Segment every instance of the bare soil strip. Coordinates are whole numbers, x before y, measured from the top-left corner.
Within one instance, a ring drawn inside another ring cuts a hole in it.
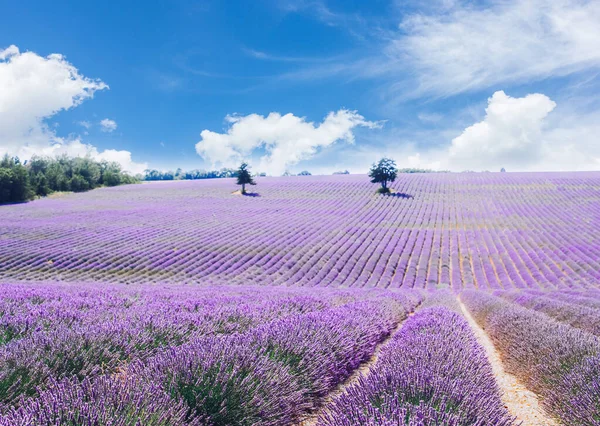
[[[342,383],[325,397],[320,408],[315,412],[305,417],[297,426],[312,426],[316,425],[320,415],[326,412],[329,404],[338,396],[344,393],[347,388],[358,382],[359,378],[364,375],[367,376],[377,361],[382,349],[393,337],[400,329],[406,320],[399,322],[395,329],[393,329],[388,337],[377,346],[371,358],[362,364]],[[407,318],[413,316],[414,312],[408,314]]]
[[[536,395],[531,391],[513,375],[506,372],[503,367],[499,353],[495,348],[492,342],[483,329],[475,321],[459,297],[458,301],[464,315],[472,329],[479,343],[485,350],[498,384],[502,392],[502,400],[511,415],[516,416],[517,420],[521,422],[521,426],[554,426],[560,425],[552,418],[547,416],[543,410]]]

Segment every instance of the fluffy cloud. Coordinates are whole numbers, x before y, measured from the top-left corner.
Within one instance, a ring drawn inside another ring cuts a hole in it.
[[[133,174],[141,173],[148,168],[148,164],[133,162],[130,151],[109,149],[100,151],[92,145],[86,144],[79,139],[75,139],[65,140],[59,139],[59,142],[43,147],[37,147],[35,151],[31,151],[27,149],[23,150],[24,155],[20,158],[28,158],[34,154],[46,156],[54,156],[64,154],[71,156],[80,157],[89,156],[97,160],[113,161],[119,163],[123,169]]]
[[[113,161],[119,163],[123,168],[125,170],[133,174],[143,173],[148,167],[148,163],[142,163],[134,162],[131,157],[131,153],[129,151],[121,150],[107,149],[99,153],[94,147],[91,147],[92,152],[91,155],[100,160]]]
[[[582,70],[600,66],[600,50],[597,45],[600,38],[600,2],[585,0],[493,0],[483,6],[453,2],[449,6],[449,12],[433,14],[416,14],[405,17],[400,26],[401,34],[387,46],[386,60],[375,63],[371,67],[398,71],[408,65],[413,69],[417,79],[416,95],[425,93],[447,95],[473,89],[481,89],[497,84],[565,75]],[[399,84],[398,89],[405,90],[406,84]]]
[[[100,121],[101,128],[103,132],[112,132],[117,129],[117,125],[116,121],[106,118]]]
[[[454,130],[443,129],[417,133],[384,134],[377,144],[359,144],[349,147],[340,146],[334,154],[319,158],[319,162],[308,167],[311,172],[328,174],[338,169],[347,169],[354,173],[365,173],[372,162],[383,156],[388,156],[396,160],[399,167],[411,167],[460,172],[466,170],[481,171],[485,170],[498,171],[503,167],[510,171],[600,171],[600,144],[596,138],[600,133],[600,109],[590,109],[587,100],[564,99],[556,103],[546,95],[535,93],[520,97],[512,97],[499,90],[489,97],[484,117],[466,128]],[[423,140],[434,141],[432,147],[426,148],[417,142]]]
[[[338,141],[354,142],[353,128],[359,127],[376,128],[381,127],[381,123],[368,121],[355,111],[341,110],[329,113],[322,123],[316,125],[290,113],[285,115],[273,112],[266,117],[255,114],[244,116],[227,116],[226,121],[231,125],[226,133],[218,133],[207,130],[201,131],[201,141],[196,144],[196,150],[198,154],[215,165],[234,166],[243,158],[250,156],[255,149],[263,149],[264,153],[256,169],[274,175],[280,175],[290,166],[312,157],[321,149],[332,145]]]
[[[507,95],[502,91],[498,91],[489,99],[484,120],[466,128],[462,134],[454,139],[448,152],[448,162],[455,168],[469,168],[473,167],[482,168],[498,169],[508,164],[513,168],[523,168],[539,160],[544,154],[544,136],[542,131],[545,117],[556,107],[555,103],[543,94],[531,94],[521,98],[513,98]]]
[[[504,167],[511,171],[557,171],[600,170],[600,146],[597,142],[597,136],[600,132],[600,111],[592,111],[584,114],[561,107],[544,94],[531,94],[518,98],[510,97],[502,91],[497,91],[489,98],[485,116],[482,120],[468,127],[445,148],[423,152],[416,159],[422,164],[437,164],[439,168],[457,171],[466,170],[486,170],[497,171]]]
[[[109,150],[100,153],[95,147],[83,143],[78,139],[67,139],[59,137],[45,121],[60,111],[67,110],[77,106],[87,99],[92,98],[96,91],[109,89],[105,83],[85,77],[60,54],[52,54],[44,58],[32,52],[21,53],[15,45],[0,51],[0,156],[6,153],[27,159],[33,155],[52,155],[60,153],[71,155],[90,155],[96,158],[110,157],[119,159],[125,169],[132,172],[142,170],[145,165],[132,162],[130,152]]]
[[[592,111],[584,114],[578,112],[572,113],[566,113],[557,118],[557,124],[543,133],[545,141],[542,161],[534,165],[530,170],[585,171],[600,171],[600,145],[597,137],[600,133],[600,111]]]

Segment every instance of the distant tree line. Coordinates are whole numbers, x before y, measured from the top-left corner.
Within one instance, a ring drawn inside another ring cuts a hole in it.
[[[308,171],[305,170],[300,172],[297,174],[292,173],[286,170],[282,175],[283,176],[310,176],[313,174]]]
[[[450,171],[448,170],[434,170],[430,169],[412,168],[402,168],[397,170],[398,173],[450,173]]]
[[[0,203],[29,201],[37,196],[45,196],[57,191],[65,191],[82,192],[102,186],[114,186],[138,182],[138,179],[124,172],[118,162],[98,161],[88,157],[70,157],[63,155],[54,158],[35,156],[28,161],[21,162],[19,158],[6,155],[0,160]]]
[[[219,170],[212,170],[208,171],[199,169],[184,171],[180,168],[174,170],[162,171],[154,169],[149,169],[145,170],[143,175],[140,176],[140,179],[146,181],[160,181],[183,180],[213,179],[216,178],[237,178],[237,170],[230,168],[223,168]],[[397,170],[397,173],[448,173],[451,171],[445,170],[437,171],[437,170],[413,168],[403,168]],[[304,170],[296,174],[286,170],[281,176],[312,176],[311,172]],[[347,170],[333,172],[333,175],[347,175],[351,173]],[[266,173],[253,173],[253,177],[265,177]]]
[[[188,171],[183,171],[180,167],[175,171],[161,171],[153,169],[146,169],[141,179],[145,181],[160,181],[183,180],[196,180],[203,179],[226,178],[237,178],[237,169],[223,168],[219,170],[214,170],[208,171],[196,169]],[[267,174],[262,173],[257,175],[262,176]]]
[[[224,168],[217,170],[208,171],[196,169],[189,171],[184,171],[179,167],[176,171],[161,171],[154,169],[149,169],[145,170],[141,180],[148,181],[156,181],[187,180],[209,179],[220,178],[238,178],[238,169]],[[285,171],[282,176],[311,176],[312,174],[308,171],[304,170],[295,175],[289,171]],[[266,172],[251,174],[255,177],[262,177],[266,176]],[[337,172],[333,174],[349,174],[348,170],[343,172]]]

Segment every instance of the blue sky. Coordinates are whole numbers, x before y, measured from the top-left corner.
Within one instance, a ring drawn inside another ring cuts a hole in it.
[[[117,160],[133,171],[151,168],[208,168],[233,165],[248,158],[257,170],[276,175],[286,170],[326,173],[341,169],[362,172],[381,155],[393,156],[400,165],[458,170],[600,170],[600,148],[594,137],[600,132],[600,115],[598,74],[600,63],[600,2],[569,0],[514,0],[483,2],[443,0],[427,2],[407,1],[201,1],[178,0],[154,2],[4,2],[0,41],[0,123],[0,151],[26,156],[64,152]]]

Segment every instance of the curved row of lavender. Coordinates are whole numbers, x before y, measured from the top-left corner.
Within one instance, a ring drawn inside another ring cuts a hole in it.
[[[576,304],[582,306],[593,308],[600,309],[600,292],[593,289],[585,291],[571,291],[549,292],[548,294],[552,296],[552,298],[566,302]]]
[[[528,388],[538,394],[544,407],[566,425],[579,426],[600,426],[600,340],[594,335],[555,320],[546,314],[522,307],[492,295],[472,290],[463,293],[461,297],[477,322],[483,327],[501,354],[505,369],[520,378]]]
[[[427,301],[427,306],[405,321],[400,330],[382,350],[377,362],[369,373],[360,377],[359,381],[334,400],[318,421],[318,426],[393,426],[443,425],[450,426],[480,426],[489,425],[506,426],[517,424],[504,407],[492,370],[484,350],[478,343],[469,325],[461,314],[455,298],[444,295]]]
[[[543,313],[561,322],[568,324],[573,327],[579,328],[600,337],[600,309],[583,305],[577,304],[577,298],[570,296],[570,300],[566,301],[561,295],[543,292],[535,291],[524,292],[520,291],[498,291],[493,293],[502,297],[507,300],[514,302],[520,305]]]
[[[230,194],[237,188],[229,179],[153,183],[95,190],[91,192],[38,200],[24,205],[0,206],[0,280],[24,281],[39,280],[139,283],[179,283],[383,287],[514,289],[519,288],[586,288],[598,286],[600,275],[600,173],[534,173],[402,174],[394,184],[395,191],[411,197],[375,195],[376,186],[364,175],[343,176],[260,178],[257,187],[260,197],[243,197]]]
[[[32,395],[49,380],[72,376],[82,379],[102,374],[111,374],[133,361],[146,359],[162,348],[176,346],[197,337],[241,333],[261,324],[291,315],[323,310],[340,303],[344,304],[356,300],[356,296],[336,291],[313,296],[297,291],[269,292],[246,288],[205,288],[200,291],[196,288],[184,287],[163,288],[150,286],[133,289],[107,285],[58,285],[37,283],[33,285],[6,284],[0,287],[0,404],[11,404],[23,395]]]
[[[239,425],[287,425],[297,421],[321,404],[323,397],[374,353],[375,347],[422,301],[420,292],[393,292],[382,290],[324,290],[315,295],[302,288],[273,290],[268,288],[234,287],[199,288],[195,286],[132,286],[59,285],[38,283],[34,286],[13,284],[0,287],[0,425],[141,425],[160,426],[184,424]]]

